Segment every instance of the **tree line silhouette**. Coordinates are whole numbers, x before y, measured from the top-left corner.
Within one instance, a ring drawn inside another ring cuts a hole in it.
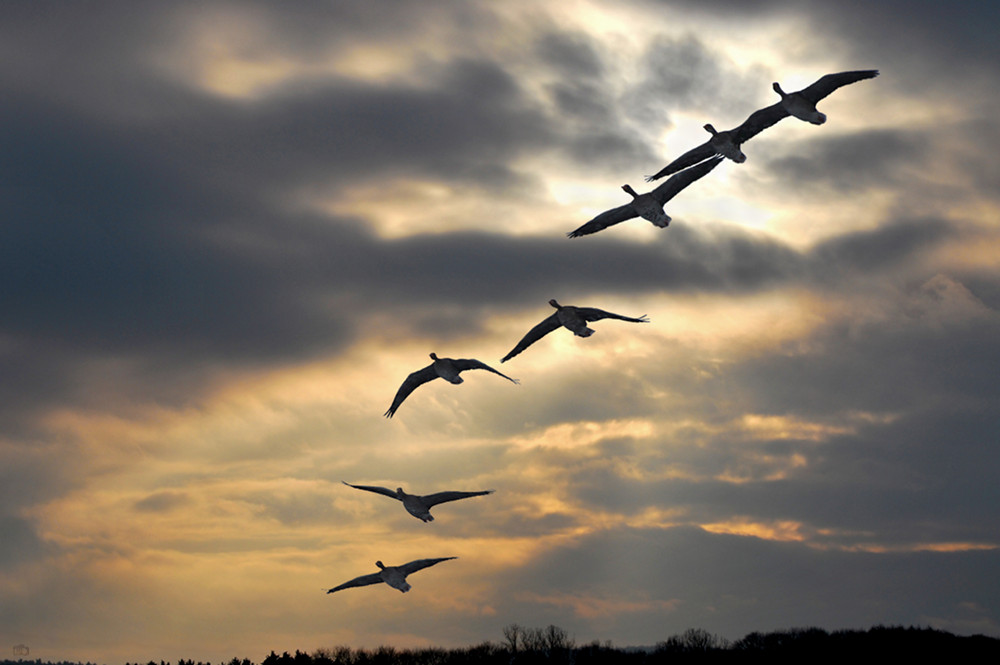
[[[343,646],[318,649],[311,654],[297,650],[292,654],[271,652],[259,665],[598,665],[606,663],[638,665],[727,662],[797,662],[820,655],[829,658],[867,656],[888,658],[975,659],[982,662],[1000,662],[1000,639],[982,635],[965,637],[932,628],[875,626],[867,630],[839,630],[831,632],[818,628],[795,628],[767,633],[753,632],[736,641],[730,641],[702,629],[690,629],[649,647],[617,648],[609,642],[593,642],[578,646],[565,630],[553,625],[542,628],[528,628],[515,623],[503,627],[503,641],[498,643],[487,641],[474,646],[448,649],[438,648],[399,649],[389,646],[368,649]],[[80,663],[17,659],[0,661],[0,665],[84,665]],[[217,665],[258,665],[250,659],[235,658]],[[213,665],[208,662],[180,659],[176,665]],[[125,663],[125,665],[172,665],[167,662]]]

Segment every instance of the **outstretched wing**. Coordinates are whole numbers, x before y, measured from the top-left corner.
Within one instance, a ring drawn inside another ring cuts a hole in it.
[[[737,144],[742,144],[758,134],[765,129],[772,126],[789,114],[780,102],[756,111],[749,116],[740,126],[733,130],[734,139]]]
[[[491,494],[496,490],[488,490],[484,491],[446,491],[420,497],[428,508],[443,503],[468,498]]]
[[[879,70],[856,70],[825,75],[815,82],[798,93],[814,104],[823,99],[840,87],[862,80],[873,78],[879,75]]]
[[[462,371],[473,369],[484,369],[505,378],[518,385],[519,381],[508,376],[502,373],[480,361],[475,359],[457,359],[453,361],[456,368]]]
[[[396,493],[397,492],[384,487],[374,486],[354,485],[342,480],[342,483],[350,487],[384,495],[398,500],[399,498]]]
[[[716,155],[716,157],[684,170],[676,174],[650,192],[658,202],[663,205],[685,188],[708,173],[718,165],[724,158],[720,155]]]
[[[445,557],[443,558],[422,559],[412,561],[397,567],[404,576],[407,576],[415,572],[434,565],[440,562],[458,558],[456,557]]]
[[[604,212],[594,218],[566,235],[571,238],[591,234],[600,231],[610,226],[638,217],[638,215],[631,203]]]
[[[716,151],[707,140],[704,144],[690,150],[679,157],[659,171],[655,174],[646,176],[645,181],[651,182],[663,177],[676,173],[705,160],[716,154]]]
[[[526,334],[508,354],[502,358],[501,363],[505,362],[520,353],[532,344],[540,339],[547,334],[559,328],[561,324],[559,322],[556,314],[552,314],[534,327]]]
[[[372,573],[374,574],[363,575],[328,590],[327,593],[333,593],[340,590],[348,588],[371,585],[383,582],[380,573]]]
[[[621,315],[596,308],[586,307],[577,307],[577,312],[589,322],[591,322],[609,318],[638,323],[643,322],[650,322],[646,315],[635,318]]]
[[[389,409],[385,412],[384,417],[391,418],[402,403],[417,387],[438,377],[437,373],[431,364],[421,370],[411,373],[404,381],[398,390]]]

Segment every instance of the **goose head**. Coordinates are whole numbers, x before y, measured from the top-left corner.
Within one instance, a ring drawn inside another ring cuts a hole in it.
[[[622,186],[622,188],[626,193],[630,194],[633,198],[637,198],[639,196],[629,184],[626,184]]]
[[[557,309],[561,309],[561,305],[554,299],[550,299],[548,302],[551,306]]]
[[[437,354],[433,352],[429,354],[429,357],[433,360],[438,360]]]
[[[718,133],[715,129],[713,125],[709,123],[708,123],[703,126],[704,129],[714,136],[716,136]]]
[[[376,561],[375,564],[380,570],[384,570],[385,568],[384,564],[379,560],[380,561]]]
[[[406,494],[401,487],[397,487],[396,490],[396,494],[399,499],[405,498]]]
[[[782,89],[778,82],[773,82],[772,86],[773,90],[783,98],[785,98],[787,95]]]

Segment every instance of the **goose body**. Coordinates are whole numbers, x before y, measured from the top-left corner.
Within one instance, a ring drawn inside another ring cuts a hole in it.
[[[434,379],[441,378],[446,380],[453,384],[459,384],[463,382],[460,372],[472,369],[484,369],[503,377],[516,384],[518,380],[511,378],[476,359],[463,359],[439,358],[435,353],[431,353],[432,364],[409,375],[400,386],[391,405],[384,415],[390,419],[402,403],[417,387]]]
[[[376,565],[380,570],[376,573],[360,576],[328,590],[328,594],[344,589],[381,583],[385,583],[394,588],[404,593],[411,589],[411,585],[406,582],[406,577],[413,573],[441,562],[457,558],[457,557],[437,558],[415,560],[399,566],[385,566],[381,561],[377,561]]]
[[[663,210],[663,206],[687,186],[704,176],[718,165],[723,157],[718,156],[709,159],[676,174],[649,192],[638,195],[628,184],[621,188],[634,198],[630,203],[604,212],[577,229],[567,234],[571,238],[595,233],[615,224],[637,217],[641,217],[661,228],[667,227],[671,219]]]
[[[595,308],[586,307],[562,306],[553,298],[548,304],[557,309],[554,313],[532,328],[500,362],[505,362],[522,352],[529,346],[551,332],[561,327],[565,327],[577,336],[588,337],[595,332],[586,323],[609,318],[638,323],[648,322],[648,318],[644,315],[634,318],[621,315]]]
[[[376,486],[355,485],[341,481],[346,485],[353,488],[381,494],[401,501],[404,507],[410,514],[426,523],[435,520],[429,511],[432,507],[438,504],[468,498],[492,494],[496,490],[472,491],[446,491],[428,495],[407,494],[402,488],[398,488],[394,491],[388,488]]]

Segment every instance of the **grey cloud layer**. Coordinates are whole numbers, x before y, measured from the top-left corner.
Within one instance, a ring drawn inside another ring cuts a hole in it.
[[[884,555],[814,550],[800,544],[706,533],[696,529],[679,528],[664,530],[624,528],[589,536],[539,559],[534,565],[513,573],[506,587],[532,589],[539,597],[565,598],[564,589],[573,589],[581,607],[598,608],[593,599],[613,601],[661,601],[673,603],[658,610],[628,615],[627,625],[614,626],[636,644],[646,635],[676,634],[691,626],[701,626],[735,640],[752,631],[805,626],[843,627],[878,624],[907,624],[917,620],[939,622],[939,617],[965,604],[967,624],[953,618],[948,627],[961,633],[991,625],[987,609],[997,590],[989,569],[997,564],[997,552],[973,552],[951,555],[928,552]],[[598,634],[607,629],[608,617],[589,618],[564,612],[562,626],[578,634]],[[544,623],[546,607],[524,601],[512,613],[518,616],[539,617],[535,623]],[[642,596],[619,597],[618,589],[643,589]],[[600,571],[600,575],[589,577],[576,574],[579,570]],[[918,594],[910,587],[914,579],[924,580]],[[803,588],[810,589],[808,601],[802,602]],[[715,594],[713,589],[726,589],[725,594]]]

